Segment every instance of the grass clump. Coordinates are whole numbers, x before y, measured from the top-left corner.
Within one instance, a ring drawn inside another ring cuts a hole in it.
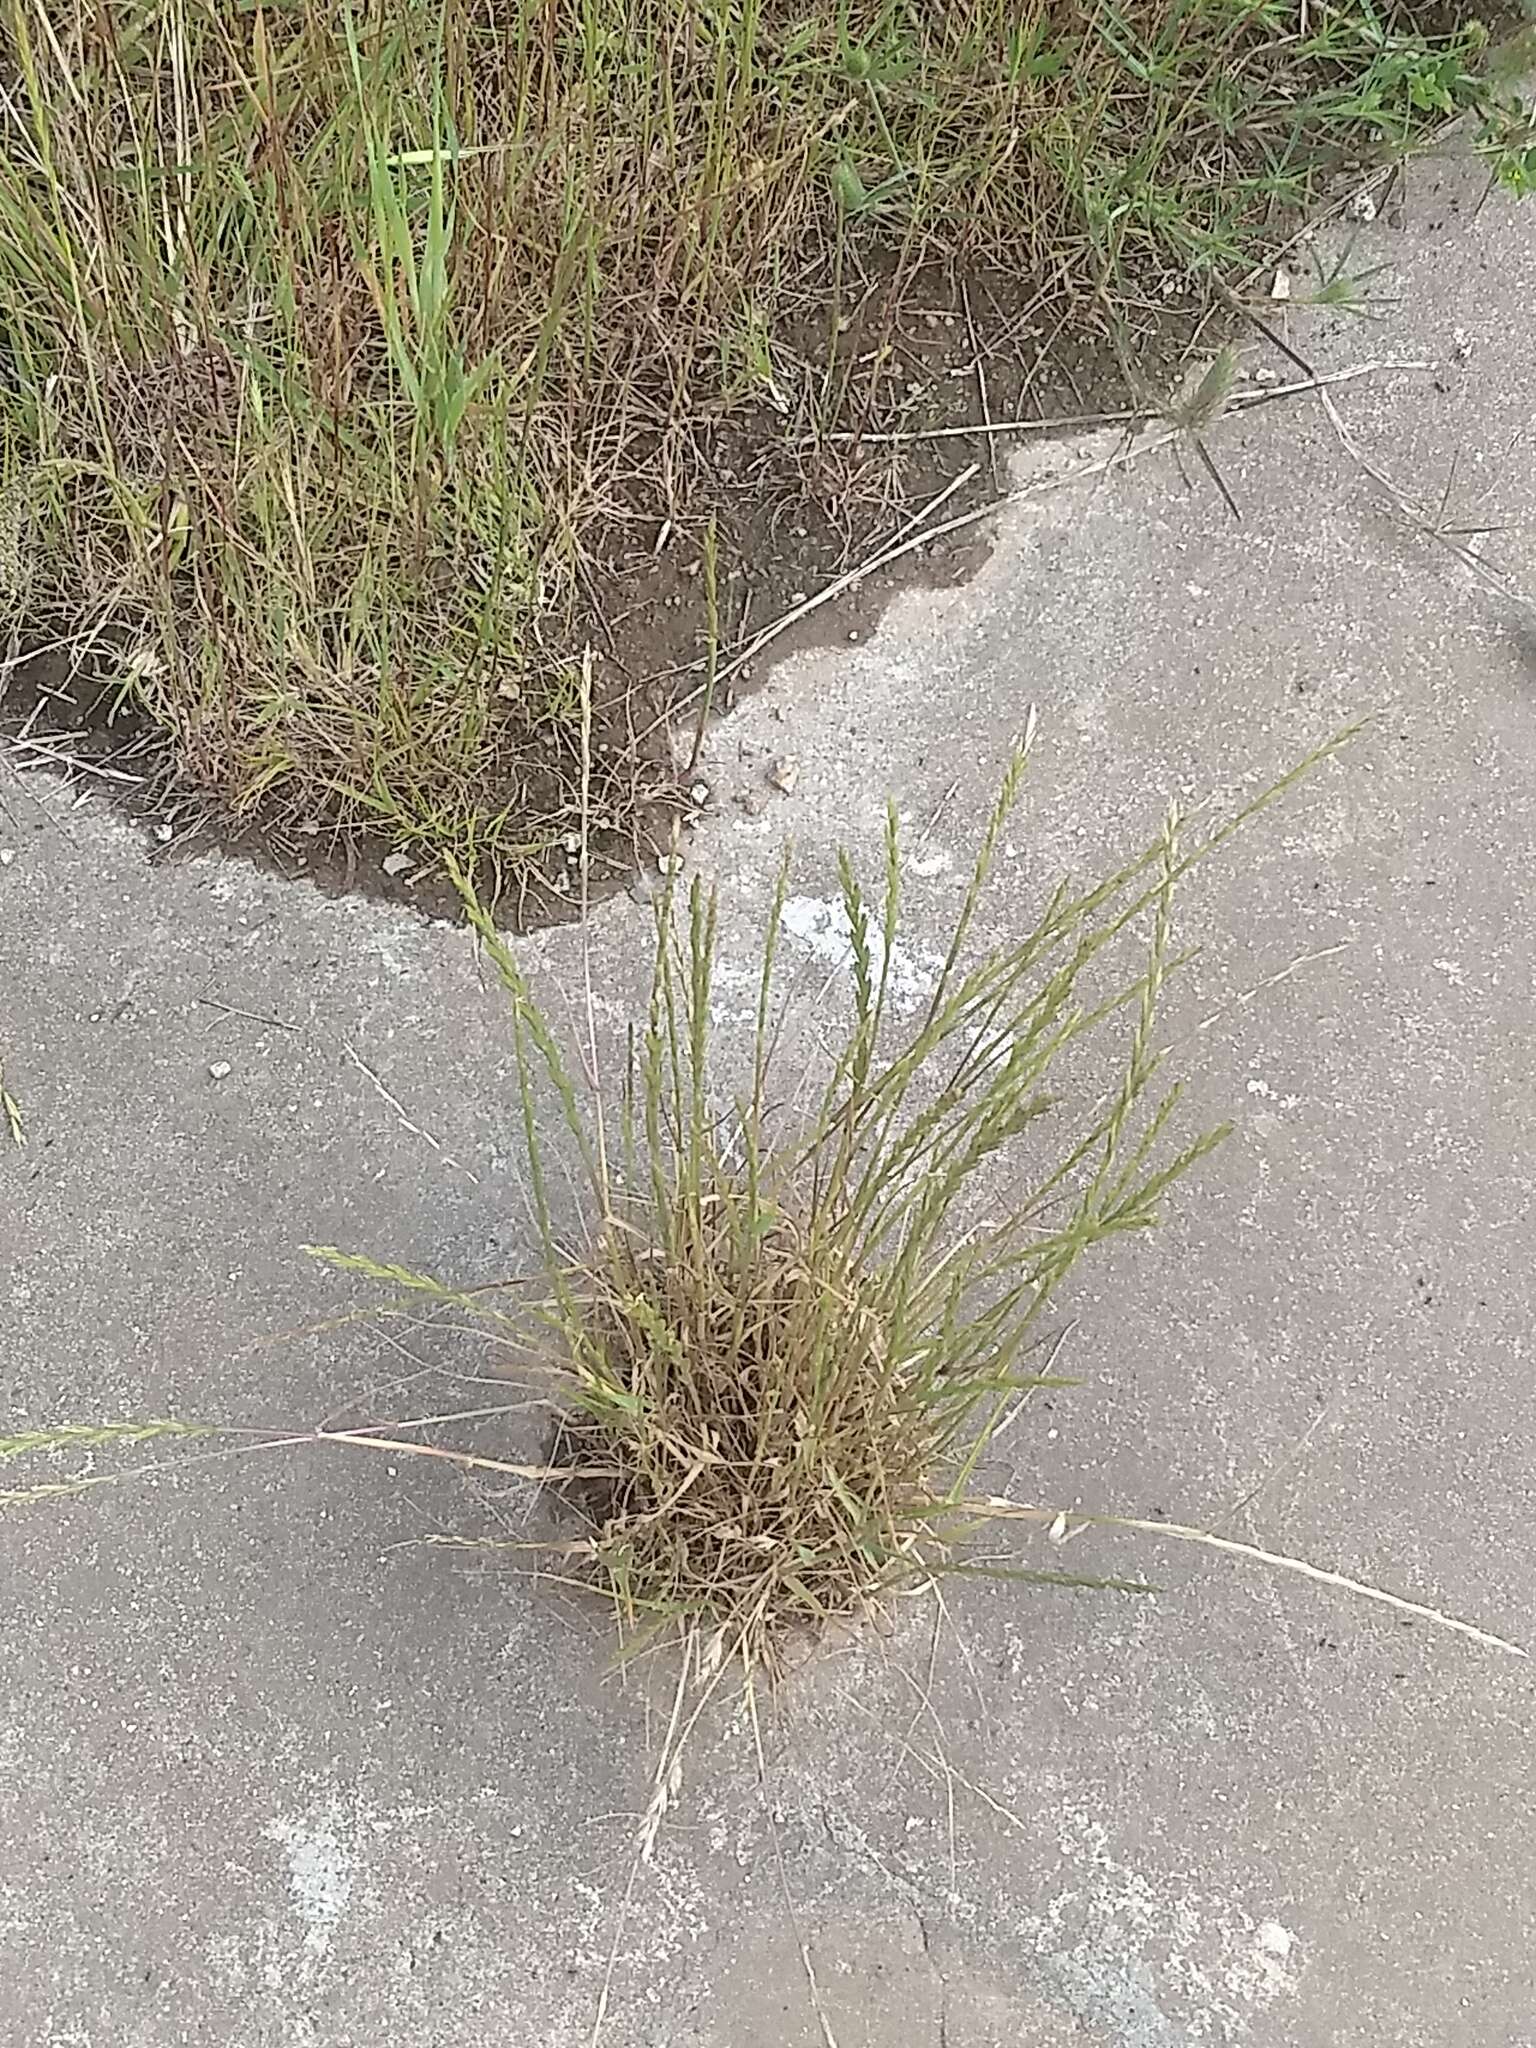
[[[1390,161],[1428,121],[1480,101],[1473,30],[1425,37],[1413,7],[1351,0],[1298,19],[1280,0],[951,0],[917,7],[908,0],[587,0],[554,9],[537,0],[353,0],[336,10],[189,0],[73,8],[0,0],[0,615],[21,649],[55,643],[88,668],[97,708],[44,702],[56,725],[132,714],[166,737],[182,777],[296,846],[371,838],[480,878],[567,886],[571,832],[590,827],[594,884],[621,867],[676,780],[633,657],[604,659],[597,680],[595,769],[581,802],[580,630],[661,536],[687,561],[717,521],[725,558],[810,508],[848,542],[890,494],[890,464],[831,448],[828,432],[898,423],[911,398],[907,314],[965,277],[997,273],[1014,295],[976,294],[983,327],[1005,330],[1024,301],[1137,320],[1147,295],[1189,295],[1258,258],[1342,161]]]
[[[1010,764],[930,995],[901,1029],[892,1013],[892,970],[900,945],[902,851],[891,811],[883,881],[871,902],[846,857],[840,862],[852,1010],[817,1079],[786,1087],[775,1070],[785,1002],[777,940],[789,869],[781,867],[760,968],[749,1075],[735,1095],[722,1095],[711,1057],[717,904],[701,883],[660,899],[650,1013],[611,1111],[581,1081],[531,995],[518,962],[478,904],[471,911],[510,996],[534,1217],[544,1254],[546,1297],[526,1338],[541,1373],[553,1372],[563,1414],[553,1466],[580,1476],[571,1495],[592,1533],[568,1546],[612,1600],[629,1643],[677,1630],[711,1655],[773,1665],[788,1634],[869,1609],[960,1565],[954,1549],[987,1507],[975,1479],[995,1435],[1041,1387],[1065,1385],[1038,1356],[1044,1315],[1079,1260],[1118,1236],[1151,1227],[1168,1192],[1222,1137],[1220,1129],[1174,1138],[1177,1085],[1165,1086],[1156,1034],[1161,994],[1180,961],[1173,948],[1173,899],[1181,877],[1278,791],[1186,850],[1174,812],[1155,841],[1102,883],[1058,886],[1028,936],[973,948],[977,909],[1028,759],[1025,745]],[[1080,1049],[1120,1033],[1116,1076],[1093,1107],[1058,1089]],[[577,1161],[586,1217],[558,1218],[551,1192]],[[1044,1583],[1122,1583],[1022,1568],[1011,1575]]]

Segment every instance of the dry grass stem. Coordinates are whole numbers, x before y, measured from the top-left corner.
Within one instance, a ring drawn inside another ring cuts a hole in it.
[[[1007,1520],[1021,1520],[1061,1530],[1060,1540],[1082,1528],[1096,1526],[1116,1528],[1193,1543],[1298,1575],[1465,1637],[1482,1645],[1525,1659],[1531,1652],[1517,1643],[1428,1604],[1403,1597],[1374,1584],[1338,1572],[1304,1559],[1188,1525],[1115,1514],[1031,1507],[995,1497],[974,1502],[977,1514]]]

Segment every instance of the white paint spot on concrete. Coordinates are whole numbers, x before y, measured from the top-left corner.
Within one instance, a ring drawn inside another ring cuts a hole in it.
[[[833,970],[845,969],[851,960],[852,936],[846,908],[840,898],[825,899],[796,895],[785,902],[781,921],[785,932]],[[942,955],[929,951],[915,952],[898,944],[891,950],[887,1002],[898,1015],[909,1014],[931,995],[942,967]],[[882,935],[872,922],[869,935],[873,977],[878,982],[885,958]]]
[[[703,1943],[710,1925],[709,1899],[686,1859],[673,1859],[662,1845],[648,1870],[646,1913],[629,1915],[618,1950],[613,1947],[613,1900],[607,1885],[595,1886],[572,1876],[571,1889],[588,1904],[586,1914],[571,1913],[569,1921],[569,1959],[575,1966],[594,1973],[607,1971],[612,1957],[619,1967],[649,1974]]]
[[[930,847],[904,855],[903,864],[908,874],[919,879],[931,879],[948,873],[954,867],[954,857],[948,850],[941,847]]]
[[[1294,1938],[1290,1931],[1277,1921],[1265,1920],[1260,1923],[1257,1932],[1257,1945],[1264,1953],[1285,1960],[1290,1956],[1294,1943]]]
[[[1280,1108],[1291,1109],[1298,1106],[1300,1098],[1291,1094],[1279,1096],[1270,1083],[1262,1078],[1250,1078],[1246,1083],[1247,1092],[1263,1100],[1277,1103]]]
[[[1291,1959],[1296,1939],[1289,1930],[1276,1920],[1264,1920],[1257,1926],[1250,1951],[1238,1956],[1226,1972],[1225,1987],[1248,2006],[1261,2009],[1269,2004],[1277,1994],[1294,1989]]]
[[[757,996],[761,975],[761,965],[746,967],[722,957],[715,960],[712,977],[714,988],[742,998],[736,1001],[713,1000],[710,1006],[711,1021],[717,1028],[753,1024],[757,1013]]]
[[[299,1815],[276,1819],[267,1825],[263,1832],[281,1848],[287,1864],[290,1904],[302,1928],[305,1955],[318,1962],[330,1954],[334,1932],[346,1913],[356,1886],[358,1858],[335,1797]]]
[[[1276,1919],[1252,1917],[1240,1904],[1177,1878],[1148,1873],[1119,1860],[1111,1853],[1105,1828],[1084,1812],[1066,1813],[1059,1842],[1075,1880],[1023,1928],[1080,2018],[1122,2048],[1185,2048],[1188,2043],[1219,2042],[1230,2048],[1247,2038],[1252,2019],[1295,1988],[1295,1936]]]

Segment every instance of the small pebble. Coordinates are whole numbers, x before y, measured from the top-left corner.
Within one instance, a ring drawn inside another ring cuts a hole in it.
[[[575,832],[568,832],[562,836],[560,844],[567,857],[574,859],[580,849],[581,842],[580,835]]]
[[[174,833],[174,827],[167,821],[161,821],[154,826],[154,837],[160,844],[167,844],[172,840]]]
[[[13,848],[0,849],[0,867],[9,867],[17,857]]]
[[[711,794],[710,786],[701,779],[691,784],[689,792],[690,800],[697,806],[702,806],[709,801]]]
[[[388,876],[395,878],[409,872],[414,864],[410,855],[402,851],[395,851],[384,857],[381,863],[382,871]]]
[[[681,873],[685,866],[685,858],[680,852],[660,853],[656,860],[657,871],[664,876],[673,876]]]
[[[208,1069],[209,1077],[216,1081],[221,1081],[229,1077],[232,1071],[230,1063],[225,1061],[220,1061],[211,1064]]]
[[[768,780],[775,789],[786,796],[792,794],[797,784],[799,771],[797,762],[791,759],[783,758],[773,762],[768,769]]]

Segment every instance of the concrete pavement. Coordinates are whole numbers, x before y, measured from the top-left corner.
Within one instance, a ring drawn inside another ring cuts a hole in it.
[[[605,1677],[602,1616],[573,1597],[408,1541],[522,1514],[450,1474],[307,1452],[211,1462],[176,1478],[6,1515],[0,1794],[0,2037],[26,2048],[495,2048],[588,2042],[613,1958],[604,2042],[627,2048],[796,2048],[819,2041],[800,1942],[840,2048],[1532,2048],[1536,2034],[1531,1925],[1533,1668],[1312,1586],[1182,1549],[1079,1538],[1083,1570],[1137,1563],[1164,1589],[1144,1604],[971,1582],[952,1596],[929,1686],[928,1619],[844,1648],[798,1680],[769,1726],[766,1789],[739,1721],[702,1731],[654,1865],[629,1882],[656,1721],[642,1690]],[[797,839],[790,941],[814,990],[836,973],[834,844],[876,866],[885,792],[912,822],[913,987],[955,904],[963,858],[1028,702],[1041,711],[1038,758],[989,917],[1007,931],[1065,866],[1088,869],[1152,833],[1170,793],[1233,803],[1344,722],[1370,715],[1369,733],[1192,887],[1184,927],[1204,948],[1178,1012],[1195,1117],[1239,1121],[1157,1238],[1117,1248],[1072,1291],[1074,1391],[1021,1450],[1026,1493],[1225,1525],[1533,1641],[1533,999],[1536,659],[1531,617],[1403,523],[1309,398],[1224,421],[1210,444],[1244,518],[1167,453],[1018,504],[969,585],[900,597],[873,638],[794,657],[712,740],[717,812],[690,857],[724,885],[726,965],[747,976],[783,835]],[[476,1362],[449,1332],[298,1331],[358,1298],[296,1248],[334,1242],[473,1282],[527,1257],[509,1033],[462,934],[365,901],[330,901],[218,857],[152,868],[132,827],[1,765],[0,1045],[32,1142],[0,1156],[0,1390],[18,1421],[177,1413],[302,1423],[388,1380]],[[1393,264],[1403,300],[1388,322],[1295,328],[1325,367],[1391,358],[1433,368],[1338,386],[1335,403],[1362,450],[1412,494],[1436,501],[1454,461],[1455,523],[1503,526],[1492,546],[1513,588],[1535,589],[1536,215],[1490,199],[1468,163],[1417,168],[1400,225],[1364,229],[1352,260]],[[642,986],[646,913],[621,899],[590,927],[602,1023],[617,1033]],[[557,1011],[578,1001],[582,938],[566,931],[523,944]],[[1017,458],[1036,477],[1094,453],[1058,443]],[[796,761],[794,796],[766,794],[770,762]]]

